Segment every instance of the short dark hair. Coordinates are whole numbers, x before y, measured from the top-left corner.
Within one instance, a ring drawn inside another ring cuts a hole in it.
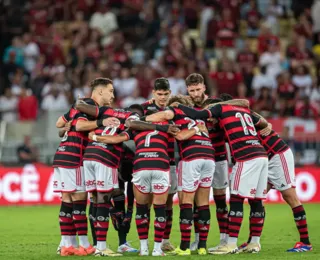
[[[137,112],[139,115],[139,116],[143,116],[144,115],[144,111],[143,107],[139,104],[134,104],[130,105],[128,109],[129,111],[133,111],[133,110]]]
[[[222,101],[226,101],[234,99],[233,98],[233,96],[229,94],[225,93],[223,93],[220,95],[220,99],[222,99]]]
[[[197,73],[193,73],[191,74],[186,78],[185,82],[188,88],[188,86],[196,85],[202,83],[202,84],[204,83],[204,79],[202,75]]]
[[[155,91],[159,90],[163,90],[165,91],[170,90],[170,84],[168,80],[169,79],[167,79],[163,77],[159,78],[157,78],[154,83],[154,89]]]
[[[99,77],[101,78],[97,78],[92,81],[91,80],[90,86],[92,89],[93,90],[98,86],[107,86],[109,84],[113,84],[112,80],[108,78],[103,78]]]
[[[211,104],[216,104],[214,103],[222,102],[222,99],[218,98],[209,98],[207,99],[203,102],[202,107],[203,108]]]

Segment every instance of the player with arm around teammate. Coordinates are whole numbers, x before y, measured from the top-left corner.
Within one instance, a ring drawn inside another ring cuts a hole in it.
[[[212,117],[217,119],[224,131],[229,143],[232,155],[236,163],[235,164],[231,176],[231,192],[228,229],[229,235],[227,244],[220,246],[217,250],[209,253],[216,254],[230,254],[238,252],[237,241],[243,217],[243,202],[245,198],[254,200],[254,204],[250,205],[255,215],[262,215],[264,211],[262,204],[262,199],[265,199],[267,191],[267,172],[268,162],[266,153],[259,141],[255,126],[259,126],[263,127],[267,126],[267,122],[252,115],[251,111],[247,108],[224,104],[219,104],[208,109],[199,111],[179,105],[178,108],[190,117],[194,119],[207,119]],[[260,227],[252,238],[250,245],[248,245],[248,252],[260,251],[260,238],[263,227]]]

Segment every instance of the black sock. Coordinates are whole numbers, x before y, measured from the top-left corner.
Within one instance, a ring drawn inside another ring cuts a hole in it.
[[[180,207],[180,225],[181,239],[180,248],[181,250],[185,250],[190,248],[191,232],[193,220],[193,215],[192,204],[181,204]]]
[[[93,243],[94,247],[97,243],[96,237],[94,224],[95,220],[95,216],[94,211],[96,214],[96,208],[95,206],[94,208],[94,203],[92,202],[90,202],[89,211],[89,219],[91,231],[91,233],[93,241]],[[95,208],[95,210],[93,209]]]

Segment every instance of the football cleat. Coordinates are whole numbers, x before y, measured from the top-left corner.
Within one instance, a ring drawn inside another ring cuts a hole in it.
[[[73,246],[67,247],[63,247],[65,246],[61,247],[61,251],[60,255],[63,256],[67,256],[74,255],[75,249]]]
[[[161,250],[159,250],[153,249],[152,254],[152,256],[166,256],[166,254]]]
[[[250,242],[250,244],[249,242],[245,248],[243,248],[243,252],[246,253],[257,253],[261,251],[261,247],[260,243],[254,243]]]
[[[195,241],[191,243],[190,248],[191,251],[196,251],[198,248],[199,241],[195,240]]]
[[[75,255],[80,256],[84,256],[91,255],[96,252],[95,251],[96,249],[91,245],[87,248],[85,248],[81,246],[79,248],[75,249],[74,254]]]
[[[133,248],[129,242],[126,242],[126,243],[119,246],[117,250],[118,253],[135,253],[139,252],[139,250],[134,248]]]
[[[173,255],[186,256],[191,255],[191,250],[189,249],[183,250],[178,247],[179,248],[177,248],[173,251],[168,253],[168,255],[171,254],[169,255]]]
[[[303,242],[297,242],[293,248],[287,250],[287,252],[303,252],[312,251],[312,248],[313,250],[311,243],[310,245],[302,243]]]
[[[199,248],[198,251],[198,255],[207,255],[207,251],[206,248]]]
[[[243,250],[247,247],[248,243],[244,242],[246,243],[244,243],[238,247],[239,253],[241,253],[245,251]]]
[[[161,246],[162,251],[167,252],[174,251],[175,249],[175,247],[169,242],[171,241],[166,241],[168,242],[163,242]]]
[[[140,248],[139,256],[149,256],[149,250],[150,249],[146,248],[142,250]]]
[[[227,241],[225,240],[221,240],[219,245],[216,246],[208,249],[208,252],[212,252],[217,250],[218,248],[227,244]]]
[[[102,250],[96,249],[94,254],[96,257],[105,256],[111,257],[122,256],[122,254],[118,253],[112,251],[112,250],[108,248],[104,250]]]
[[[214,251],[209,252],[209,254],[217,255],[232,254],[238,254],[239,252],[238,247],[234,244],[235,245],[231,244],[233,245],[229,244],[228,244],[218,247],[218,249]]]

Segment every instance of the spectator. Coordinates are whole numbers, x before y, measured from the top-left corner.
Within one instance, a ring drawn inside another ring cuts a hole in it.
[[[272,34],[271,30],[269,25],[265,23],[265,24],[262,25],[260,30],[260,34],[258,38],[258,49],[259,53],[262,53],[268,50],[270,45],[276,46],[279,50],[280,44],[279,38],[276,35]]]
[[[111,33],[112,32],[118,28],[117,20],[115,14],[110,10],[106,4],[101,3],[99,7],[95,13],[92,16],[90,20],[90,24],[89,25],[91,29],[98,29],[102,37],[102,39],[101,44],[106,45],[108,45],[111,41],[110,37]]]
[[[23,35],[24,47],[24,67],[26,71],[30,74],[31,74],[33,70],[34,70],[37,63],[38,57],[39,59],[40,51],[38,46],[33,40],[32,42],[32,37],[30,33],[26,33]]]
[[[17,149],[17,154],[19,162],[19,163],[26,164],[36,162],[38,161],[38,151],[36,147],[31,144],[31,140],[30,136],[25,136],[24,139],[24,143],[20,146]]]
[[[17,69],[15,73],[11,78],[12,85],[11,86],[11,90],[13,95],[19,96],[21,92],[21,89],[24,88],[27,81],[27,76],[26,78],[21,69]]]
[[[315,104],[311,102],[310,101],[309,97],[304,97],[302,101],[298,102],[297,103],[295,107],[295,116],[300,117],[306,119],[315,119],[319,117],[319,107]]]
[[[269,117],[271,116],[275,106],[275,102],[271,94],[271,92],[270,88],[266,87],[262,87],[261,89],[261,93],[257,100],[255,101],[254,106],[254,110],[258,112],[263,116],[265,117]]]
[[[69,106],[69,104],[66,96],[63,91],[61,91],[56,87],[52,87],[50,93],[43,98],[41,106],[42,110],[47,111],[64,111],[68,110]]]
[[[10,88],[7,88],[3,96],[0,96],[0,112],[2,116],[1,119],[9,123],[11,122],[15,122],[17,119],[17,107],[18,99],[14,94],[13,96],[12,92]]]
[[[284,73],[278,76],[278,86],[279,108],[279,112],[280,116],[292,116],[294,111],[294,107],[296,98],[296,88],[291,82],[290,74],[287,72]]]
[[[311,51],[306,47],[306,42],[305,37],[301,36],[300,37],[296,36],[298,37],[294,37],[295,41],[295,43],[287,47],[287,57],[290,58],[290,66],[293,71],[297,66],[304,65],[308,66],[310,68],[312,67],[313,63],[312,59],[313,55]]]
[[[129,69],[127,68],[122,68],[120,74],[120,78],[118,78],[114,79],[113,83],[116,93],[116,97],[117,99],[121,99],[130,96],[132,96],[138,86],[138,82],[136,78],[129,74],[131,73]]]
[[[146,99],[142,97],[141,97],[139,88],[135,88],[133,94],[121,100],[120,105],[122,107],[128,107],[133,104],[141,104],[147,101],[146,100]]]
[[[310,92],[310,90],[313,84],[313,81],[311,75],[310,75],[307,67],[302,65],[296,68],[295,73],[292,78],[292,82],[297,88],[298,93],[296,97],[301,98],[305,97],[308,92]]]
[[[261,15],[258,11],[257,6],[257,4],[255,0],[251,0],[250,3],[250,9],[248,12],[246,17],[247,21],[247,27],[248,25],[247,32],[247,36],[255,38],[258,37],[259,33],[259,27],[260,23]]]
[[[173,95],[182,94],[186,94],[186,89],[184,77],[184,69],[181,67],[177,69],[174,75],[174,76],[168,78],[170,84],[171,94]]]
[[[300,36],[302,36],[306,38],[307,39],[311,39],[312,37],[312,26],[311,22],[309,22],[307,17],[305,13],[302,13],[299,18],[298,22],[295,26],[294,29],[295,33],[296,33]]]
[[[277,75],[281,73],[282,70],[281,66],[282,58],[278,48],[276,45],[270,44],[272,45],[268,45],[268,47],[267,51],[261,54],[259,61],[259,65],[262,66],[266,66],[266,74],[274,79],[275,79]]]
[[[63,72],[59,72],[54,75],[53,76],[53,82],[48,82],[44,87],[41,94],[42,94],[42,97],[44,97],[49,94],[52,88],[56,88],[60,91],[69,92],[71,89],[71,85],[67,82],[65,74]]]
[[[254,95],[257,99],[261,94],[261,91],[262,87],[266,87],[270,89],[274,93],[277,87],[276,83],[275,78],[267,74],[267,67],[265,66],[261,66],[260,69],[260,73],[255,75],[252,82],[252,87]]]
[[[9,47],[6,48],[4,53],[3,60],[4,63],[8,63],[12,58],[14,55],[15,59],[15,62],[14,62],[17,66],[22,67],[24,66],[24,62],[23,47],[22,42],[20,37],[17,36],[13,38],[12,43]]]
[[[211,74],[210,76],[219,94],[220,93],[228,93],[233,96],[237,96],[237,91],[239,84],[243,84],[243,80],[241,74],[237,72],[235,72],[232,63],[229,61],[224,61],[222,64],[221,69],[220,69],[216,72]]]
[[[20,96],[18,102],[18,113],[19,117],[18,117],[20,121],[35,121],[37,117],[38,109],[38,103],[37,98],[33,95],[31,90],[30,89],[22,88]]]
[[[270,27],[273,34],[278,35],[279,29],[279,18],[283,16],[284,15],[284,11],[282,6],[278,3],[278,0],[271,0],[270,3],[269,7],[267,9],[267,13],[266,22]]]
[[[221,20],[217,22],[216,37],[217,45],[216,54],[217,58],[221,58],[222,50],[220,49],[227,49],[227,54],[228,58],[234,60],[236,55],[234,48],[235,46],[235,38],[237,34],[237,29],[238,31],[237,25],[232,18],[230,9],[227,8],[222,10]]]

